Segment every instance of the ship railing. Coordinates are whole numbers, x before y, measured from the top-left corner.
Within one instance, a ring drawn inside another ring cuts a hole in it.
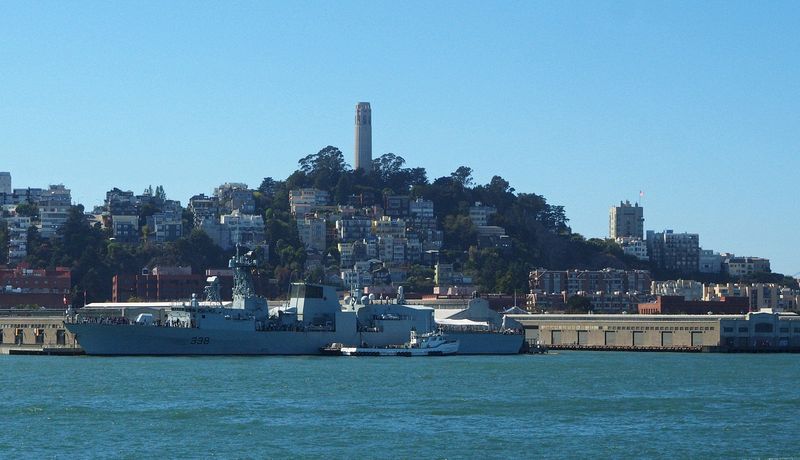
[[[69,319],[64,322],[71,322],[79,324],[97,324],[120,325],[129,325],[135,323],[129,319],[125,317],[115,317],[93,316],[81,316],[73,319]]]

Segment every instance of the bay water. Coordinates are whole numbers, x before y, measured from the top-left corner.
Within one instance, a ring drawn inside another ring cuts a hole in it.
[[[68,357],[0,356],[0,458],[547,458],[800,458],[800,354],[752,355],[596,352],[560,352],[547,355],[490,356],[462,356],[427,358],[276,357]]]

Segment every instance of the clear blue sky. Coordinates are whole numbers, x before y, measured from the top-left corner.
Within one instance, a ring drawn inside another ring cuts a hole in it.
[[[354,106],[359,100],[372,102],[374,154],[397,153],[411,166],[425,166],[431,179],[448,174],[462,164],[472,167],[480,184],[499,174],[520,191],[542,194],[552,203],[564,205],[574,230],[588,237],[606,237],[609,206],[644,192],[646,229],[697,232],[703,248],[771,258],[775,272],[800,273],[798,181],[800,168],[800,2],[607,2],[394,2],[140,1],[118,2],[0,1],[0,170],[11,170],[15,187],[63,183],[73,190],[73,198],[91,208],[114,186],[141,192],[146,186],[163,184],[169,197],[182,200],[227,181],[243,181],[255,187],[265,175],[283,179],[296,168],[298,159],[329,144],[341,148],[352,165]]]

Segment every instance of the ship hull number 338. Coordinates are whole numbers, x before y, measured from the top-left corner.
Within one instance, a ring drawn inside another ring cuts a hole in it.
[[[190,344],[202,345],[209,344],[211,338],[207,337],[193,337],[192,336]]]

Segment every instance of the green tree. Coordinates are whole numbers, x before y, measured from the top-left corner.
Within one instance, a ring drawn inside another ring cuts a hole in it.
[[[466,188],[470,187],[473,183],[472,174],[473,171],[471,167],[461,166],[451,173],[451,178],[463,187]]]
[[[166,195],[164,188],[162,185],[158,185],[156,188],[155,192],[155,196],[158,200],[162,202],[166,201],[167,196]]]
[[[39,209],[37,205],[29,202],[24,202],[17,205],[15,209],[15,213],[19,216],[24,217],[28,217],[35,221],[39,221]]]
[[[578,295],[574,295],[569,297],[566,304],[568,314],[569,313],[586,313],[591,310],[592,305],[590,299],[584,296]]]
[[[342,153],[338,148],[331,146],[327,146],[315,154],[308,155],[299,161],[300,171],[306,175],[313,186],[319,189],[330,191],[338,183],[340,176],[346,172],[349,168]]]

